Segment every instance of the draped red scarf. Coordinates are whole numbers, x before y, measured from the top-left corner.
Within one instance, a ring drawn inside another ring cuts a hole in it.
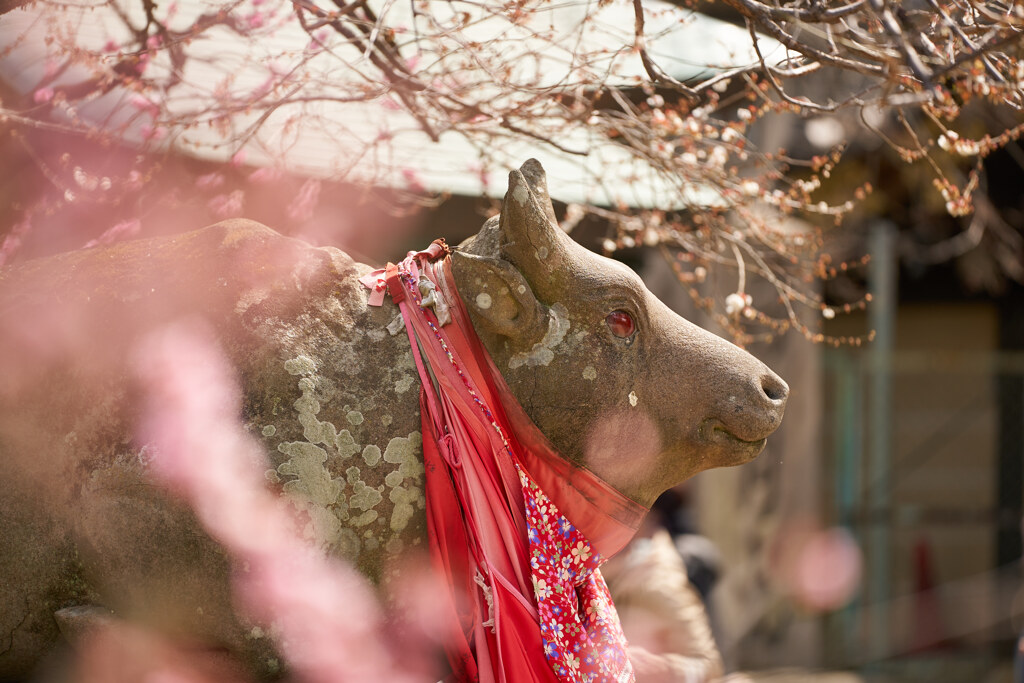
[[[425,250],[360,279],[371,290],[370,303],[379,306],[387,292],[400,308],[422,382],[421,402],[429,543],[435,568],[452,588],[445,621],[452,680],[512,683],[535,681],[627,682],[635,680],[619,622],[598,565],[628,543],[647,510],[619,493],[589,471],[561,458],[520,407],[477,337],[454,284],[447,246],[439,240]]]

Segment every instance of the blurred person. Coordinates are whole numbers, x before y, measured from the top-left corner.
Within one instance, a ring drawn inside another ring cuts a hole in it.
[[[715,544],[708,538],[698,532],[690,501],[690,483],[684,483],[665,492],[654,503],[649,518],[668,531],[684,563],[689,581],[698,592],[707,609],[709,594],[721,575],[721,556]]]
[[[723,673],[722,659],[714,638],[705,605],[707,596],[718,577],[720,563],[717,551],[711,541],[694,533],[684,502],[686,491],[676,488],[659,498],[636,537],[623,551],[603,565],[601,570],[609,587],[629,646],[630,657],[636,671],[637,683],[705,683],[719,680]]]
[[[1018,637],[1014,654],[1013,683],[1024,683],[1024,625],[1022,625]],[[1022,540],[1024,542],[1024,518],[1021,518],[1020,529]],[[1018,592],[1018,601],[1021,595],[1024,591],[1024,586]],[[1020,561],[1023,569],[1024,567],[1024,554],[1023,553]]]

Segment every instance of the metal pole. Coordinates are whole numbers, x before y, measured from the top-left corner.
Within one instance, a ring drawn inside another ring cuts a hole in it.
[[[891,556],[891,529],[892,510],[890,473],[891,466],[892,422],[891,372],[897,302],[897,278],[896,227],[888,221],[880,221],[872,225],[869,240],[871,258],[869,273],[872,301],[869,307],[869,318],[875,337],[871,350],[871,371],[868,447],[868,471],[865,480],[869,485],[866,502],[870,515],[869,549],[867,581],[868,600],[873,606],[870,618],[869,650],[873,659],[882,658],[891,651],[889,619]]]
[[[836,380],[836,441],[834,447],[837,459],[835,471],[837,524],[852,531],[859,545],[863,548],[866,542],[862,511],[864,446],[863,441],[865,429],[863,379],[865,375],[863,367],[849,349],[840,348],[831,351]],[[855,598],[836,616],[837,654],[841,663],[861,658],[865,650],[860,628],[864,617],[863,595]]]

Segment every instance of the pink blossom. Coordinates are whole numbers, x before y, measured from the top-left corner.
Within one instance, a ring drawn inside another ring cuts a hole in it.
[[[195,183],[196,188],[202,190],[213,190],[222,186],[225,181],[223,174],[216,172],[205,174],[196,178]]]
[[[231,165],[238,167],[242,166],[245,162],[247,155],[246,150],[240,149],[233,154],[230,160]]]
[[[157,50],[162,46],[163,42],[163,38],[159,34],[148,36],[146,41],[146,45],[149,50]]]
[[[252,172],[248,177],[249,181],[255,184],[269,184],[278,181],[281,177],[281,171],[273,167],[261,167]]]
[[[119,44],[112,39],[108,39],[102,48],[103,52],[111,53],[119,51]]]
[[[155,117],[159,111],[158,105],[146,96],[140,94],[136,94],[131,97],[129,101],[132,106],[141,111],[144,111]]]
[[[477,176],[485,192],[487,191],[490,185],[490,178],[486,168],[483,164],[477,163],[471,163],[468,167],[469,171]]]
[[[140,133],[143,140],[148,141],[158,141],[166,137],[167,133],[166,128],[159,126],[155,126],[147,124],[143,124],[140,128]]]
[[[417,171],[411,168],[404,168],[401,172],[402,176],[406,183],[408,189],[413,192],[420,193],[424,193],[427,191],[421,180]]]
[[[286,210],[287,216],[291,219],[295,221],[301,222],[309,220],[312,216],[318,204],[321,182],[315,179],[308,179],[304,183],[297,194],[289,204]]]
[[[31,217],[26,215],[23,219],[12,227],[0,246],[0,266],[2,266],[19,250],[23,242],[22,238],[32,229]]]
[[[80,647],[76,648],[78,656],[73,679],[78,683],[137,683],[141,681],[148,683],[244,683],[245,679],[238,665],[221,654],[171,641],[154,632],[127,622],[110,619],[108,623],[100,625],[84,634]]]
[[[135,169],[130,171],[123,189],[132,191],[141,189],[145,183],[145,178],[139,170]]]
[[[796,595],[805,605],[813,609],[824,611],[841,608],[851,600],[860,583],[862,568],[862,556],[856,541],[846,529],[835,527],[812,535],[799,553],[793,578]]]
[[[138,435],[141,441],[154,447],[152,470],[157,479],[191,504],[203,526],[225,547],[235,566],[248,568],[235,574],[233,587],[241,608],[263,623],[274,622],[277,643],[298,679],[312,683],[334,683],[344,681],[416,681],[411,672],[398,668],[381,637],[383,622],[380,610],[366,582],[348,566],[332,562],[299,540],[295,522],[282,501],[265,489],[261,471],[268,465],[258,446],[237,422],[241,396],[230,366],[207,327],[180,322],[151,335],[137,350],[134,367],[144,393]]]
[[[109,228],[98,237],[86,243],[83,248],[90,248],[101,245],[108,244],[127,238],[135,236],[141,230],[141,224],[140,219],[134,218],[133,219],[122,221]]]
[[[48,86],[39,88],[33,93],[33,101],[38,104],[49,103],[55,95],[55,92],[53,88]]]
[[[326,47],[328,38],[330,34],[326,29],[320,29],[312,34],[310,42],[305,48],[306,52],[318,52]]]
[[[241,216],[244,210],[244,192],[241,190],[236,190],[228,194],[220,194],[209,200],[208,205],[209,210],[215,217],[223,219],[232,218]]]
[[[257,29],[263,27],[265,23],[265,15],[260,11],[254,11],[247,19],[247,24],[250,29]]]
[[[49,81],[57,75],[61,68],[61,63],[51,59],[45,62],[45,70],[42,79],[43,82]]]
[[[253,90],[250,96],[253,100],[258,100],[269,94],[277,81],[277,77],[271,73],[262,83]]]
[[[0,245],[0,268],[10,259],[10,257],[19,250],[22,244],[21,238],[13,234],[8,234]]]

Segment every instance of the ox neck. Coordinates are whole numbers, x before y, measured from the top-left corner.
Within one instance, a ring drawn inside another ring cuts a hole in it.
[[[462,360],[472,379],[488,403],[496,419],[504,428],[516,463],[530,476],[559,509],[587,538],[595,550],[605,558],[615,555],[634,536],[648,510],[615,489],[588,469],[561,456],[524,410],[509,387],[473,328],[470,317],[459,294],[452,270],[450,256],[424,265],[424,273],[436,284],[438,293],[444,297],[452,321],[443,328],[454,351]]]

